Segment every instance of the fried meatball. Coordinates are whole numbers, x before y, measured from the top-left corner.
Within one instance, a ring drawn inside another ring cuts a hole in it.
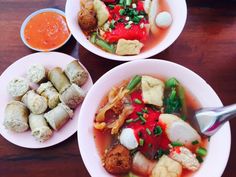
[[[91,10],[89,10],[85,8],[84,8],[80,10],[78,16],[78,21],[81,28],[86,31],[91,31],[97,27],[97,21],[95,12]]]
[[[132,159],[129,150],[123,146],[119,144],[115,146],[106,154],[105,160],[105,164],[104,166],[107,171],[112,174],[121,174],[128,173],[131,168],[132,163]]]

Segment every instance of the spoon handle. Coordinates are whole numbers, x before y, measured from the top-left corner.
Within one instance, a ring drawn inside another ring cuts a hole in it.
[[[227,106],[215,109],[215,110],[218,115],[218,121],[221,122],[225,122],[235,117],[236,117],[236,104],[232,104],[232,105]]]

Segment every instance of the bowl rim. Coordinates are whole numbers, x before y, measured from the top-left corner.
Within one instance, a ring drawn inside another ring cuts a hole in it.
[[[112,54],[101,49],[96,46],[88,41],[88,40],[85,42],[84,43],[82,38],[75,35],[75,33],[73,29],[74,28],[72,22],[71,24],[69,14],[70,10],[69,7],[73,0],[67,0],[65,7],[65,13],[67,21],[68,26],[73,36],[79,43],[81,45],[89,51],[96,55],[97,55],[106,59],[118,61],[129,61],[138,60],[151,57],[160,53],[172,45],[178,38],[182,32],[186,23],[187,19],[187,7],[186,0],[178,0],[181,1],[183,4],[183,12],[184,14],[183,19],[183,23],[180,24],[178,29],[175,34],[173,38],[171,38],[167,44],[164,44],[158,52],[155,52],[155,47],[152,48],[145,52],[141,52],[141,53],[137,55],[127,56],[121,56],[114,54]],[[83,35],[85,34],[82,32],[77,31],[76,33],[80,33],[78,34]],[[163,38],[162,42],[164,40]]]
[[[90,174],[90,175],[94,177],[97,175],[92,171],[94,171],[92,167],[91,166],[91,161],[89,161],[88,154],[85,152],[88,147],[87,147],[85,142],[87,142],[89,132],[88,129],[90,126],[86,129],[81,130],[81,126],[84,125],[83,121],[83,117],[87,115],[86,114],[85,111],[90,102],[92,97],[94,97],[94,93],[97,87],[105,84],[106,77],[108,77],[116,72],[117,76],[117,72],[126,67],[131,67],[126,65],[134,64],[139,62],[144,64],[144,62],[154,62],[154,61],[160,64],[160,62],[164,64],[169,64],[183,70],[183,69],[186,70],[186,73],[191,73],[192,77],[197,78],[203,85],[210,91],[207,93],[211,93],[214,98],[216,99],[218,106],[222,106],[223,105],[220,99],[216,93],[210,85],[201,77],[193,71],[179,64],[161,59],[148,59],[144,60],[138,60],[130,62],[127,62],[123,64],[119,65],[112,69],[107,72],[97,80],[87,94],[87,95],[81,107],[81,111],[79,115],[77,136],[78,144],[81,156],[86,168]],[[224,143],[225,147],[224,146],[225,151],[224,156],[221,156],[222,160],[220,165],[217,170],[215,170],[216,177],[220,177],[223,173],[228,161],[230,153],[231,145],[231,132],[229,124],[229,122],[227,122],[221,128],[227,136],[224,138],[225,144]],[[95,146],[96,150],[97,156],[99,152],[98,151],[96,147]],[[94,140],[91,140],[95,145],[96,146]],[[216,137],[214,135],[212,138]],[[208,144],[211,145],[211,143]]]
[[[58,49],[67,43],[71,36],[72,35],[70,29],[69,32],[70,32],[69,35],[65,41],[57,46],[53,48],[50,48],[46,50],[40,49],[33,47],[29,44],[27,42],[25,39],[24,32],[26,26],[31,19],[35,16],[41,13],[46,12],[55,12],[61,15],[66,19],[65,12],[59,9],[53,8],[42,8],[44,9],[40,9],[33,12],[25,18],[21,26],[20,31],[20,36],[23,43],[29,48],[36,51],[41,52],[46,52],[44,51],[48,52]],[[67,23],[68,28],[69,30],[69,27]]]

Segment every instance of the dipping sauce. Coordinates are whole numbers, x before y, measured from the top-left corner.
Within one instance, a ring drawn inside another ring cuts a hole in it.
[[[64,43],[68,38],[70,34],[70,32],[67,25],[66,20],[64,16],[58,13],[54,12],[43,12],[36,15],[30,19],[26,26],[24,30],[24,37],[27,42],[31,47],[42,50],[47,51],[49,50],[57,47]]]

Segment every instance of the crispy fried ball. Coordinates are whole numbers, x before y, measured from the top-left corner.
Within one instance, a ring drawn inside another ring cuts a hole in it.
[[[82,8],[79,12],[78,17],[78,21],[81,28],[86,31],[91,31],[97,27],[97,21],[95,12],[91,10],[85,9],[87,8]]]
[[[107,171],[112,174],[122,174],[127,173],[130,171],[132,163],[132,159],[129,150],[123,146],[119,144],[115,146],[106,154],[105,160],[105,164],[104,166]]]

